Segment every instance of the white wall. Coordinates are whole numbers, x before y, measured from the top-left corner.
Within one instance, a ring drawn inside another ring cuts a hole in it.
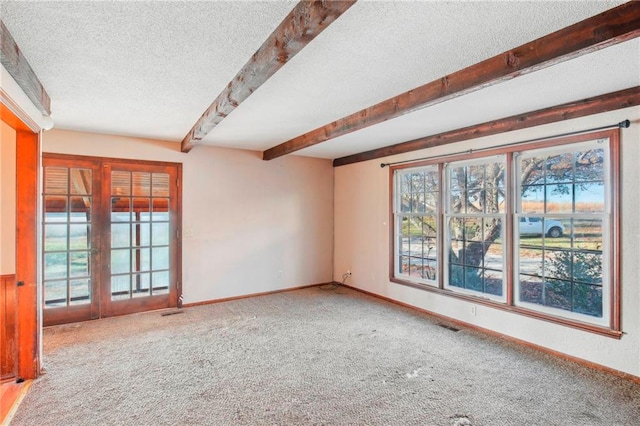
[[[367,291],[557,351],[638,376],[640,372],[640,214],[640,107],[627,109],[455,144],[336,168],[335,173],[335,239],[334,279],[339,280],[346,270],[353,271],[348,284]],[[622,132],[621,190],[622,216],[622,330],[626,334],[619,340],[507,312],[482,305],[477,305],[477,315],[472,317],[469,302],[389,282],[389,168],[380,169],[380,163],[417,158],[524,140],[612,124],[625,119],[632,119],[632,126]]]
[[[186,155],[180,152],[178,143],[60,130],[52,130],[43,134],[43,152],[177,162],[183,163],[183,286],[184,302],[189,303],[230,297],[331,281],[333,254],[333,169],[330,161],[296,156],[291,156],[267,162],[262,160],[259,152],[198,146]]]
[[[15,247],[16,243],[15,239],[16,189],[16,134],[15,130],[2,121],[0,121],[0,233],[0,275],[11,275],[15,274]]]

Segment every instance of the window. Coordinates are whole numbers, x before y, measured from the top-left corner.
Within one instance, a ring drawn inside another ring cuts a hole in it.
[[[615,130],[594,133],[467,154],[458,154],[432,161],[392,167],[393,243],[391,280],[425,289],[604,334],[619,337],[619,229],[617,205],[618,165],[618,134]]]
[[[611,184],[606,178],[610,162],[605,139],[551,149],[533,150],[516,155],[517,200],[516,215],[519,219],[520,227],[516,235],[518,241],[517,260],[518,267],[516,301],[520,305],[545,312],[564,311],[566,316],[583,319],[584,315],[591,316],[594,322],[603,322],[607,317],[609,292],[603,290],[610,286],[609,277],[602,272],[611,269],[607,262],[610,248],[608,229],[610,221],[610,205],[608,201]]]
[[[504,300],[505,293],[503,235],[505,216],[505,158],[501,155],[499,158],[478,160],[470,162],[455,162],[445,166],[448,197],[445,218],[448,234],[446,251],[448,263],[446,287],[459,289],[474,293],[481,293],[490,298]]]
[[[399,171],[396,190],[398,194],[394,210],[394,219],[396,234],[398,238],[395,268],[397,275],[407,277],[416,282],[435,285],[439,273],[437,252],[438,242],[438,216],[440,192],[439,168],[435,165],[406,171]]]

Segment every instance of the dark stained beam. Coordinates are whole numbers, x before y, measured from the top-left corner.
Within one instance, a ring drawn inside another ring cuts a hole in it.
[[[333,166],[337,167],[370,160],[444,145],[467,140],[503,133],[585,116],[640,105],[640,86],[607,94],[513,116],[413,140],[357,154],[338,158],[333,161]]]
[[[51,116],[51,101],[49,96],[25,57],[18,46],[4,23],[0,19],[0,61],[40,112],[44,115]]]
[[[239,72],[202,115],[183,140],[181,147],[182,152],[188,152],[217,125],[239,105],[289,61],[318,35],[354,4],[356,0],[346,1],[307,1],[303,0],[298,3]]]
[[[508,51],[386,100],[292,139],[269,149],[263,153],[263,160],[270,160],[382,122],[517,77],[640,36],[640,1],[632,1]]]

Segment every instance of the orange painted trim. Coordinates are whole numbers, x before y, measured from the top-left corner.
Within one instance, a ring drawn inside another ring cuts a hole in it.
[[[640,377],[577,357],[554,350],[523,340],[489,329],[437,313],[384,296],[346,284],[341,284],[344,286],[364,294],[401,306],[456,325],[457,326],[469,329],[495,337],[497,337],[525,347],[539,351],[589,368],[607,373],[635,383],[640,384]]]
[[[5,425],[9,425],[18,407],[26,395],[33,381],[29,380],[22,383],[9,382],[0,385],[0,424]]]
[[[24,285],[16,286],[17,309],[17,328],[16,333],[18,345],[16,376],[23,379],[35,379],[39,373],[39,336],[37,287],[38,283],[37,268],[38,255],[37,250],[38,209],[40,168],[40,134],[29,131],[18,130],[16,134],[16,159],[17,163],[16,184],[16,264],[16,283],[23,281]]]
[[[12,110],[7,107],[4,103],[0,102],[0,119],[13,129],[17,131],[21,131],[30,132],[32,131],[19,117],[14,114]]]
[[[204,301],[183,304],[184,308],[207,305],[226,302],[243,299],[274,294],[299,290],[309,288],[322,286],[332,284],[335,282],[328,282],[326,283],[320,283],[300,286],[283,289],[268,291],[264,292],[254,293],[244,295],[225,298],[208,300]]]

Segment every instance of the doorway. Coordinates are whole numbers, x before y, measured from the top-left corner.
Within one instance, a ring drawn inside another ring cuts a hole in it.
[[[43,321],[45,326],[73,322],[178,306],[180,292],[180,254],[181,192],[180,187],[181,165],[177,163],[148,162],[51,154],[44,154],[42,267],[43,275]]]

